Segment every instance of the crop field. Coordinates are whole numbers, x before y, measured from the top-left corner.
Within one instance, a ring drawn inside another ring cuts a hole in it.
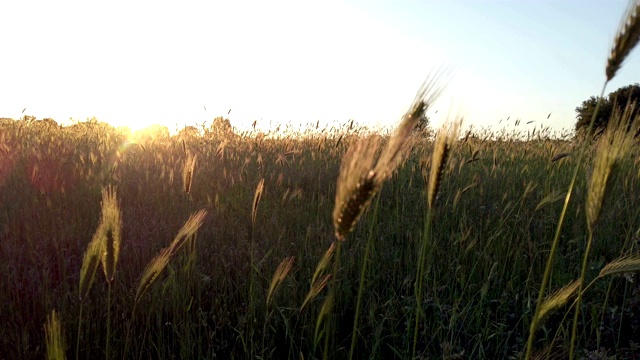
[[[63,127],[49,119],[0,120],[0,359],[500,359],[639,359],[640,349],[640,196],[640,116],[636,99],[613,109],[607,119],[597,118],[605,90],[640,39],[640,1],[632,0],[616,34],[604,70],[606,77],[601,95],[590,100],[594,110],[574,137],[556,137],[543,127],[523,134],[460,130],[460,118],[435,131],[424,126],[427,112],[442,89],[437,74],[427,79],[411,106],[392,132],[383,136],[349,124],[342,128],[316,129],[303,134],[234,132],[228,120],[216,117],[211,126],[188,127],[171,137],[166,128],[154,127],[136,135],[94,120]]]
[[[356,143],[391,145],[394,139],[369,137],[360,129],[327,130],[302,137],[272,137],[257,133],[236,134],[208,129],[201,133],[185,131],[173,137],[159,130],[131,140],[126,134],[103,123],[89,122],[61,129],[50,122],[3,121],[0,128],[0,315],[0,358],[33,359],[60,351],[69,358],[143,358],[166,359],[263,358],[296,359],[337,358],[383,359],[400,358],[491,359],[524,357],[541,283],[565,198],[578,160],[575,142],[551,139],[541,131],[525,140],[493,139],[471,132],[448,144],[435,195],[429,182],[439,142],[426,132],[414,131],[406,137],[403,159],[382,184],[351,231],[339,232],[340,200],[336,195],[343,160],[370,151]],[[577,356],[587,358],[631,358],[640,343],[640,312],[637,277],[619,270],[600,276],[605,265],[636,252],[640,238],[640,161],[637,146],[619,159],[611,174],[591,242],[577,326]],[[600,142],[588,143],[561,229],[547,292],[551,311],[541,316],[533,342],[533,356],[568,357],[575,309],[575,287],[564,287],[578,279],[590,232],[586,214],[589,184]]]

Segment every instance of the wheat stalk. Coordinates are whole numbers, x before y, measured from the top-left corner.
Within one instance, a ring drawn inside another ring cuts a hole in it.
[[[631,115],[634,110],[634,106],[629,104],[622,114],[616,109],[604,133],[597,146],[597,154],[595,159],[592,173],[589,180],[586,207],[586,217],[588,229],[588,238],[582,261],[580,281],[583,282],[586,276],[588,258],[593,240],[594,229],[598,220],[607,189],[614,169],[620,160],[629,150],[634,142],[633,137],[637,132],[638,121],[631,121]],[[570,353],[570,359],[574,359],[578,323],[583,290],[581,284],[579,288],[572,330]]]
[[[137,305],[141,298],[155,281],[165,268],[171,259],[175,254],[189,238],[193,237],[203,223],[207,213],[204,209],[199,211],[191,215],[180,230],[172,242],[168,247],[161,250],[147,265],[143,273],[139,284],[137,288],[131,318],[133,319]],[[132,321],[130,321],[128,326],[124,353],[126,358],[129,342],[129,335],[131,328]]]
[[[121,224],[120,213],[114,188],[109,187],[102,189],[103,200],[102,203],[102,215],[100,223],[94,235],[85,252],[80,273],[79,287],[80,311],[76,343],[76,358],[79,357],[80,338],[84,300],[87,296],[95,279],[95,275],[98,267],[101,262],[110,290],[110,285],[115,273],[115,268],[119,253],[120,243],[120,234]]]
[[[608,82],[614,77],[628,55],[637,44],[640,39],[640,0],[631,0],[629,4],[617,33],[611,50],[608,58],[605,72]]]
[[[60,320],[55,310],[53,310],[50,316],[47,316],[47,320],[45,326],[45,338],[47,357],[48,360],[62,360],[66,358],[65,354],[66,350],[65,340],[62,331]]]

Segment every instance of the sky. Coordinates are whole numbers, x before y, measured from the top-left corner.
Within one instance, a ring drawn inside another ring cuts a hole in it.
[[[465,126],[498,130],[520,118],[523,130],[544,126],[559,132],[574,129],[576,107],[602,89],[606,59],[627,4],[628,0],[539,1],[535,0],[367,1],[139,1],[25,1],[4,1],[0,5],[0,117],[18,118],[24,115],[53,118],[59,122],[95,117],[116,126],[126,125],[135,130],[153,124],[165,125],[171,130],[212,121],[216,116],[226,116],[237,129],[247,129],[255,119],[259,126],[322,124],[346,124],[351,120],[372,127],[392,127],[410,106],[422,82],[440,69],[445,90],[429,112],[434,127],[455,116],[463,116]],[[606,92],[640,81],[640,59],[633,52]]]

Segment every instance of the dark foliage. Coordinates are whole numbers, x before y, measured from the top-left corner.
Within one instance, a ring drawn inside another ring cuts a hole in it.
[[[606,127],[615,110],[621,111],[629,104],[635,104],[636,108],[640,105],[640,86],[638,83],[626,86],[618,89],[602,99],[596,116],[592,134],[600,134]],[[584,135],[592,118],[598,102],[598,97],[593,96],[583,102],[580,106],[576,108],[576,117],[577,121],[575,126],[576,134],[580,135]]]

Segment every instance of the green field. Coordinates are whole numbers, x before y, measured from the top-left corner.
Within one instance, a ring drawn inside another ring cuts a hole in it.
[[[523,357],[541,283],[563,205],[579,156],[571,141],[550,139],[546,133],[530,134],[527,140],[491,139],[485,134],[465,134],[452,146],[430,214],[427,196],[434,137],[416,131],[406,139],[413,146],[409,156],[383,185],[358,223],[327,259],[321,260],[336,240],[333,218],[338,177],[344,155],[363,133],[359,128],[275,138],[255,133],[237,135],[208,129],[201,135],[186,132],[170,137],[160,131],[130,142],[125,134],[102,123],[84,123],[64,129],[42,122],[3,121],[0,130],[0,359],[34,359],[46,356],[45,324],[53,309],[57,312],[67,358],[240,359],[291,359],[348,358],[355,328],[354,359],[412,358],[416,309],[420,310],[415,345],[417,358],[502,359]],[[583,293],[577,325],[578,358],[632,358],[640,343],[640,311],[638,277],[618,274],[599,278]],[[585,287],[598,276],[605,264],[636,252],[640,241],[640,156],[637,146],[617,163],[609,181],[587,260]],[[585,210],[597,144],[588,144],[565,215],[546,295],[578,279],[589,236]],[[80,276],[86,251],[96,232],[100,232],[102,189],[112,185],[121,216],[121,243],[113,280],[107,283],[102,263],[90,268],[81,294]],[[573,296],[543,321],[535,336],[534,355],[568,357],[574,315]],[[155,280],[142,277],[148,263],[173,241],[189,217],[203,208],[207,213],[201,226],[180,239],[165,268],[156,267]],[[416,284],[419,254],[426,253],[418,307]],[[554,156],[572,151],[571,155],[553,162]],[[94,283],[88,282],[92,269],[97,269]],[[318,292],[307,298],[312,287]]]

